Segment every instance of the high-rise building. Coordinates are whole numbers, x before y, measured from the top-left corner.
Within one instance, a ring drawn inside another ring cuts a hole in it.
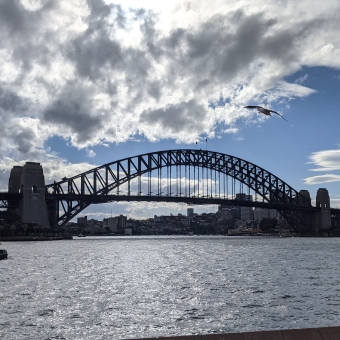
[[[115,217],[110,217],[108,218],[107,219],[107,226],[110,228],[111,232],[117,232],[117,225],[118,219]]]
[[[87,216],[83,216],[85,217],[78,217],[77,220],[77,224],[79,228],[86,228],[87,226]]]
[[[107,219],[108,223],[108,226],[112,232],[118,232],[123,233],[126,227],[127,221],[127,217],[122,215],[118,215],[120,216],[110,217]]]
[[[187,208],[187,217],[193,217],[194,213],[194,209],[192,208]]]
[[[267,218],[274,218],[278,220],[280,220],[280,215],[278,211],[274,209],[267,209],[259,208],[255,208],[253,212],[254,214],[254,220],[260,222],[261,222],[262,219]]]
[[[241,220],[250,221],[248,220],[252,221],[254,219],[253,212],[253,207],[249,206],[244,207],[242,206],[241,205],[239,212],[240,210],[240,218]],[[244,193],[240,193],[236,194],[236,200],[245,201],[253,201],[252,195],[248,195]]]

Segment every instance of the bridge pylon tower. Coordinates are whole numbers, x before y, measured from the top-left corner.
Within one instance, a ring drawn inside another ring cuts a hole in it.
[[[316,201],[316,207],[319,208],[317,212],[317,218],[315,219],[316,225],[316,231],[318,231],[321,229],[329,229],[332,225],[331,218],[330,199],[328,191],[326,188],[319,188],[317,192]]]
[[[40,163],[30,162],[26,162],[24,166],[14,166],[11,171],[8,188],[8,193],[21,193],[22,197],[17,208],[16,208],[14,212],[21,217],[22,223],[36,223],[45,227],[49,226],[49,222],[47,214],[47,209],[45,195],[45,183],[43,169]]]

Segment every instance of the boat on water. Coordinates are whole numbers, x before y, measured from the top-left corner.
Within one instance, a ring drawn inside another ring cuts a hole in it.
[[[4,249],[0,248],[0,260],[3,259],[7,259],[8,255],[8,252]],[[1,242],[0,244],[1,246]]]
[[[293,236],[289,233],[285,232],[283,233],[281,233],[280,236],[282,238],[291,237]]]

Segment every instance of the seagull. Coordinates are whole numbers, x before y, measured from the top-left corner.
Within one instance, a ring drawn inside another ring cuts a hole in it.
[[[253,109],[257,109],[258,112],[263,114],[271,116],[271,113],[275,113],[276,114],[282,118],[286,121],[288,122],[282,115],[275,111],[264,108],[260,106],[246,106],[243,108]]]

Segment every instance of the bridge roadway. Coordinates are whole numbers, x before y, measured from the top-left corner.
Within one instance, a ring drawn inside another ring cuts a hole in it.
[[[191,197],[172,195],[131,195],[117,195],[113,194],[91,195],[67,194],[46,194],[46,200],[54,200],[56,199],[68,201],[75,201],[77,200],[87,202],[94,204],[125,201],[130,202],[134,201],[147,202],[145,201],[154,202],[162,202],[183,203],[195,205],[227,205],[262,208],[268,209],[291,210],[295,210],[317,211],[316,206],[302,206],[294,204],[271,203],[260,201],[248,201],[231,199],[204,197]]]
[[[164,202],[170,202],[175,203],[181,202],[196,205],[206,205],[210,204],[217,205],[229,205],[251,207],[255,207],[267,209],[280,209],[292,210],[296,209],[301,210],[315,211],[318,209],[314,206],[303,207],[289,204],[279,204],[256,201],[233,200],[218,198],[194,197],[158,195],[157,196],[147,195],[92,195],[60,194],[56,195],[52,194],[46,194],[46,200],[53,200],[57,198],[61,200],[81,200],[95,204],[124,201],[131,202],[135,201]],[[9,199],[10,200],[16,201],[22,198],[22,194],[16,193],[0,192],[0,208],[7,208]],[[331,214],[333,215],[340,216],[340,208],[331,208]]]

